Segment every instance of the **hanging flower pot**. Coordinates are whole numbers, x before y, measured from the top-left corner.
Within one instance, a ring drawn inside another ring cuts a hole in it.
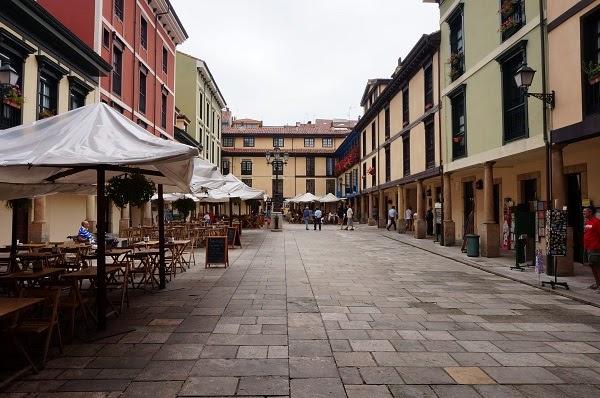
[[[376,171],[374,167],[370,166],[372,167],[369,167],[368,172],[368,174],[373,176],[374,174],[375,176]]]
[[[55,111],[43,109],[45,110],[40,111],[39,116],[39,120],[55,116],[57,114],[54,112]]]
[[[128,205],[139,207],[150,200],[156,191],[155,183],[148,179],[143,175],[139,173],[127,174],[113,177],[109,181],[106,190],[106,197],[114,203],[116,207],[123,208]]]
[[[5,104],[10,106],[14,108],[20,109],[24,102],[24,98],[21,91],[20,86],[13,85],[3,90],[4,94],[2,96],[2,102]]]
[[[456,143],[461,143],[463,140],[463,136],[454,136],[452,139],[453,142]]]
[[[592,61],[589,62],[589,63],[583,66],[583,69],[587,76],[589,85],[593,85],[596,84],[600,82],[600,63]]]
[[[188,198],[181,198],[173,202],[173,206],[177,211],[183,215],[184,220],[187,219],[188,215],[196,208],[196,204],[192,199]]]

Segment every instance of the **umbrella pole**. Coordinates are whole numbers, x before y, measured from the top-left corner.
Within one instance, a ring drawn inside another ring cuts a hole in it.
[[[159,183],[158,188],[158,217],[159,239],[159,289],[165,289],[166,285],[166,275],[165,252],[165,244],[164,221],[164,208],[163,185]]]
[[[103,166],[99,166],[97,170],[97,291],[97,308],[98,330],[106,330],[106,324],[106,259],[105,255],[106,245],[106,217],[107,201],[105,195],[105,170]]]
[[[233,199],[229,198],[229,225],[231,228],[233,221],[233,207],[232,200]]]
[[[9,262],[10,266],[10,271],[13,272],[17,271],[17,262],[16,258],[17,252],[17,239],[18,217],[18,212],[20,204],[18,200],[15,200],[12,209],[12,222],[11,239],[10,258]]]

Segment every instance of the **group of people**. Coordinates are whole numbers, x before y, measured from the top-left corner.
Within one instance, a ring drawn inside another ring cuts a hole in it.
[[[336,216],[341,229],[350,230],[354,230],[354,224],[353,220],[354,214],[351,204],[347,204],[345,205],[340,205],[337,210],[337,215],[329,211],[327,222],[334,223]],[[309,230],[309,225],[312,218],[313,230],[320,230],[323,222],[323,211],[317,206],[313,212],[308,206],[305,206],[302,217],[305,225],[306,230]]]

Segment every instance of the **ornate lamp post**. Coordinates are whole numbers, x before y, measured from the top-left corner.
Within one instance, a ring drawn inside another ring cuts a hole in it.
[[[273,191],[273,212],[281,212],[282,205],[283,201],[283,192],[279,193],[278,190],[279,185],[278,183],[280,174],[283,174],[283,166],[288,163],[289,157],[289,153],[281,153],[281,149],[279,146],[275,146],[272,152],[268,150],[265,155],[266,159],[268,165],[272,165],[275,176],[275,188]]]

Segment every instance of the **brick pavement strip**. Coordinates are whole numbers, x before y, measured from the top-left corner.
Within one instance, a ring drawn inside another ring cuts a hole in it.
[[[161,294],[132,294],[130,309],[109,322],[111,328],[130,331],[87,344],[81,343],[67,346],[63,355],[49,361],[45,370],[10,385],[8,398],[61,398],[88,398],[206,396],[289,396],[293,398],[348,397],[461,397],[600,397],[600,309],[461,264],[395,240],[383,238],[378,229],[361,226],[351,233],[325,226],[320,235],[306,233],[302,226],[286,225],[283,234],[266,231],[243,231],[244,248],[231,251],[229,269],[195,267],[177,276]]]

